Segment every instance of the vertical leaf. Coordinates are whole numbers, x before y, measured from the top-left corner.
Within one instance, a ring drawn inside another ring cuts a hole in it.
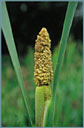
[[[54,121],[56,109],[56,87],[58,83],[59,77],[60,72],[63,61],[64,56],[66,48],[67,42],[67,41],[69,34],[73,19],[77,5],[78,2],[69,2],[65,18],[63,29],[60,43],[60,47],[59,51],[58,58],[56,66],[56,68],[54,76],[54,81],[53,88],[52,93],[53,91],[52,96],[52,100],[47,112],[45,120],[45,126],[54,126]]]
[[[54,113],[56,109],[56,99],[55,101],[56,97],[56,88],[59,78],[61,68],[63,61],[64,56],[67,44],[67,42],[69,34],[73,19],[77,5],[78,2],[69,2],[66,14],[63,28],[61,39],[60,44],[60,48],[59,52],[58,59],[56,67],[56,70],[54,76],[53,92],[53,96],[52,100],[54,101],[53,110],[54,110],[53,113],[53,124],[54,122],[54,117],[55,113]]]
[[[24,85],[21,71],[20,67],[20,63],[19,62],[17,53],[15,45],[13,36],[11,27],[9,18],[5,2],[2,2],[1,5],[1,10],[2,18],[1,16],[2,20],[2,29],[6,42],[10,55],[10,56],[12,60],[13,65],[17,76],[21,91],[23,98],[24,103],[26,108],[29,119],[30,125],[32,126],[31,114],[31,110],[29,104],[27,104],[24,90]]]

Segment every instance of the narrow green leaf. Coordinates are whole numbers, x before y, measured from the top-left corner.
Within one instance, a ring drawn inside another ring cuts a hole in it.
[[[16,49],[13,36],[11,27],[9,18],[5,2],[1,2],[1,9],[2,13],[1,11],[2,17],[1,16],[2,20],[2,29],[6,42],[8,48],[12,61],[15,71],[17,76],[21,91],[23,98],[23,99],[27,112],[29,119],[28,117],[30,125],[32,126],[31,113],[32,112],[30,108],[29,104],[27,104],[27,103],[24,90],[24,85],[21,71],[19,62]]]
[[[56,70],[54,76],[53,92],[54,96],[56,92],[56,86],[59,79],[59,75],[63,61],[64,56],[66,48],[67,42],[67,41],[69,34],[73,19],[75,11],[77,6],[77,2],[69,2],[67,10],[65,19],[62,33],[60,44],[60,48],[59,52],[58,59],[56,66]]]
[[[60,43],[60,47],[59,51],[58,58],[56,66],[56,68],[54,76],[54,81],[52,93],[52,100],[47,112],[45,120],[45,122],[44,126],[48,126],[46,127],[50,126],[54,126],[54,121],[56,109],[56,87],[58,83],[59,77],[60,72],[63,61],[64,56],[66,48],[67,42],[67,41],[69,34],[73,19],[77,5],[78,2],[69,2],[65,18],[63,29]]]
[[[66,48],[68,38],[69,34],[73,19],[77,5],[77,2],[69,2],[67,10],[65,19],[62,33],[60,44],[60,48],[59,52],[58,59],[56,67],[56,70],[54,76],[53,92],[53,96],[52,99],[54,102],[53,111],[54,109],[53,114],[53,124],[54,122],[54,116],[56,109],[56,100],[55,102],[56,96],[56,88],[59,78],[59,76],[61,68],[63,61],[64,56]]]

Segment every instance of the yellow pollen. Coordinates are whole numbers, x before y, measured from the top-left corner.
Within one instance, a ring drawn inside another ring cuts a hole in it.
[[[35,62],[34,73],[34,80],[36,85],[38,86],[49,85],[53,78],[52,62],[51,57],[51,51],[50,49],[51,45],[51,41],[49,37],[49,35],[46,29],[46,28],[43,27],[39,33],[39,36],[38,34],[37,39],[35,45],[35,49],[34,58]]]

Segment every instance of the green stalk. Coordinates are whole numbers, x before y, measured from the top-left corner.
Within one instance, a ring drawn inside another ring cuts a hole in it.
[[[45,104],[44,99],[44,93],[43,86],[39,87],[36,87],[35,98],[35,118],[36,126],[41,126],[42,124],[42,120],[44,112],[44,108]]]
[[[56,68],[54,76],[54,82],[52,92],[52,100],[50,105],[49,106],[48,110],[46,114],[45,122],[44,126],[48,126],[46,127],[50,126],[54,126],[54,120],[56,109],[56,87],[58,83],[60,72],[63,61],[64,56],[66,48],[67,42],[67,41],[69,34],[73,19],[77,5],[78,2],[69,2],[65,18],[63,29],[60,43],[60,48],[58,56],[58,60],[56,66]]]
[[[36,126],[41,127],[44,125],[45,120],[45,116],[49,103],[50,105],[51,97],[51,88],[48,86],[44,86],[46,85],[42,86],[36,87],[35,98],[35,118]]]
[[[18,57],[15,45],[13,36],[11,27],[9,18],[5,2],[1,2],[1,10],[2,18],[1,16],[2,20],[2,29],[6,42],[10,55],[10,56],[12,60],[13,65],[17,76],[21,91],[23,99],[27,113],[29,118],[28,117],[30,125],[32,126],[33,125],[32,122],[31,117],[32,113],[30,112],[32,112],[30,108],[29,104],[27,104],[27,103],[24,90],[24,85],[21,71]]]

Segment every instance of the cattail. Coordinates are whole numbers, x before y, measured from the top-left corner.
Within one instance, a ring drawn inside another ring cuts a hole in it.
[[[51,45],[51,41],[49,37],[49,35],[46,29],[47,28],[42,28],[37,37],[37,39],[35,45],[35,50],[34,59],[35,63],[34,72],[34,80],[36,85],[35,100],[35,112],[36,126],[43,126],[45,111],[45,107],[46,109],[47,107],[50,102],[51,98],[51,93],[50,82],[52,82],[53,76],[52,64],[51,53],[51,49],[50,51]]]
[[[46,29],[47,28],[42,28],[37,37],[36,43],[35,46],[35,52],[34,56],[35,60],[34,77],[34,79],[36,86],[38,86],[49,85],[53,78],[52,64],[51,55],[51,51],[50,49],[51,45],[51,41],[49,37],[49,35]]]

